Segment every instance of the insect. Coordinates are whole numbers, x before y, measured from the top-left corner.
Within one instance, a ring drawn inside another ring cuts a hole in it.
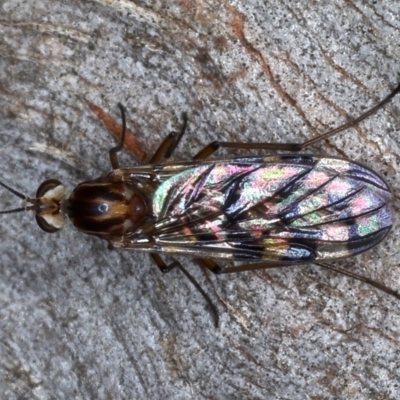
[[[121,142],[108,152],[113,170],[109,175],[79,184],[67,198],[63,184],[54,178],[40,184],[35,198],[29,198],[3,183],[1,185],[26,202],[27,206],[0,212],[4,214],[30,210],[34,211],[38,225],[46,232],[56,232],[62,227],[66,215],[78,230],[107,241],[110,248],[148,251],[162,272],[167,272],[176,266],[184,272],[211,305],[209,298],[179,262],[175,261],[168,265],[162,259],[163,254],[192,256],[201,265],[216,273],[226,273],[312,263],[370,284],[400,299],[399,293],[371,279],[337,267],[327,262],[360,254],[381,242],[389,232],[392,224],[390,208],[391,194],[389,187],[378,174],[358,163],[333,157],[295,154],[211,160],[207,158],[220,147],[248,149],[285,150],[294,153],[346,129],[370,116],[392,99],[400,90],[400,83],[384,100],[356,119],[315,138],[300,144],[211,142],[190,161],[174,162],[160,162],[169,159],[185,133],[187,122],[186,114],[180,133],[172,132],[160,145],[148,165],[120,168],[117,153],[123,149],[126,129],[125,109],[120,104],[123,126]],[[218,263],[220,259],[231,261],[231,265],[223,269]]]

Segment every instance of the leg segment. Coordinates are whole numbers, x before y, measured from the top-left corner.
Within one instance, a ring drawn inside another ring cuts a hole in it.
[[[119,168],[119,163],[117,153],[122,150],[124,145],[126,132],[126,123],[125,110],[124,106],[120,103],[118,103],[118,107],[120,108],[122,120],[122,126],[123,128],[120,142],[114,147],[110,149],[109,154],[111,165],[113,169],[114,170]]]
[[[205,159],[220,148],[250,149],[265,150],[275,150],[296,152],[301,151],[307,147],[326,139],[340,132],[353,126],[362,121],[376,112],[391,100],[396,94],[400,92],[400,83],[391,93],[375,106],[355,119],[316,137],[302,143],[252,143],[230,142],[223,142],[215,141],[211,143],[194,156],[193,160]]]
[[[164,140],[158,148],[151,159],[150,164],[158,163],[162,158],[167,159],[171,156],[176,148],[179,144],[185,132],[187,125],[187,114],[183,112],[182,118],[183,116],[183,124],[180,133],[171,132]]]
[[[298,266],[302,264],[273,264],[264,262],[252,263],[235,266],[224,268],[220,267],[217,263],[212,260],[206,259],[198,259],[197,262],[202,266],[217,274],[221,274],[239,272],[261,269],[277,268],[279,267]],[[400,293],[384,285],[369,278],[335,266],[330,264],[317,262],[312,263],[326,269],[333,271],[368,284],[398,299],[400,299]]]
[[[210,298],[207,294],[201,287],[190,273],[177,261],[175,261],[168,265],[163,261],[159,254],[151,253],[151,256],[153,260],[162,272],[165,273],[169,272],[170,270],[176,267],[182,272],[200,293],[206,301],[209,306],[210,310],[215,326],[218,327],[219,321],[219,317],[218,310],[212,302]]]
[[[156,163],[162,158],[168,159],[176,148],[180,142],[182,137],[185,132],[187,125],[187,114],[183,112],[183,123],[181,131],[179,133],[171,132],[167,137],[161,144],[155,153],[149,163]],[[117,153],[122,150],[124,145],[126,133],[126,113],[125,109],[122,104],[118,103],[118,107],[120,108],[122,120],[122,126],[123,128],[120,142],[114,147],[110,149],[109,154],[111,165],[114,170],[119,168],[119,163]]]
[[[166,264],[159,254],[155,253],[150,253],[150,255],[155,264],[156,264],[162,273],[167,273],[171,271],[173,269],[178,266],[179,262],[175,261],[168,265]]]
[[[216,274],[222,274],[240,272],[262,269],[278,268],[280,267],[295,266],[299,264],[285,264],[261,262],[255,263],[251,263],[228,267],[224,268],[220,266],[214,261],[210,259],[196,259],[196,261],[199,265],[208,269],[212,272]]]
[[[366,283],[372,286],[377,288],[382,291],[387,293],[397,298],[398,299],[400,299],[400,293],[386,286],[367,277],[342,269],[330,264],[314,262],[314,264],[330,270],[334,271],[352,278]]]

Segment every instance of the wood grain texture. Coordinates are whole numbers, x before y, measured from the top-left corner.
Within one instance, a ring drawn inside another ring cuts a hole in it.
[[[400,80],[400,4],[396,1],[329,0],[294,2],[286,0],[211,2],[200,0],[151,1],[103,0],[94,1],[6,0],[0,1],[0,152],[1,180],[32,196],[43,179],[57,178],[71,190],[78,182],[106,174],[110,169],[107,151],[116,143],[111,131],[119,131],[118,101],[127,107],[131,154],[140,158],[149,157],[167,133],[180,127],[182,111],[189,112],[189,130],[175,157],[186,160],[211,140],[276,141],[293,142],[306,140],[359,114],[385,96]],[[71,226],[51,236],[40,231],[30,214],[0,217],[0,399],[342,399],[399,399],[400,364],[399,359],[400,306],[396,300],[358,282],[309,266],[215,277],[188,260],[181,260],[211,296],[221,313],[221,327],[216,331],[202,299],[177,269],[163,276],[144,253],[109,251],[100,240],[79,234]],[[393,188],[395,224],[389,238],[375,250],[340,264],[400,290],[399,236],[400,150],[399,98],[357,127],[311,149],[316,153],[336,155],[361,161],[382,174]],[[15,198],[1,190],[1,204],[4,209],[14,206]],[[133,156],[126,152],[120,164],[135,164]]]

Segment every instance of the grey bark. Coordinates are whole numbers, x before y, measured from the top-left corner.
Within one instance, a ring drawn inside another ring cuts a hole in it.
[[[79,182],[106,174],[110,169],[107,151],[116,141],[99,116],[88,105],[90,101],[119,123],[118,101],[128,109],[128,126],[149,156],[165,136],[180,127],[182,111],[189,112],[189,130],[174,159],[188,159],[211,140],[301,142],[350,119],[377,102],[397,84],[400,76],[400,4],[396,1],[241,1],[221,2],[191,1],[25,1],[1,0],[0,5],[0,156],[1,180],[32,197],[41,181],[52,177],[63,181],[70,190]],[[7,399],[395,399],[400,397],[399,337],[400,323],[399,301],[361,283],[309,266],[218,277],[200,269],[189,259],[180,259],[213,299],[221,314],[221,326],[216,331],[202,299],[177,269],[163,276],[145,254],[107,250],[105,243],[75,231],[71,226],[51,236],[39,230],[30,213],[0,216],[0,398]],[[400,290],[398,216],[400,99],[396,99],[381,112],[355,127],[309,150],[357,160],[382,173],[394,192],[394,228],[385,242],[372,251],[339,264]],[[1,209],[7,209],[21,204],[2,189]],[[137,162],[127,151],[120,162],[127,166]]]

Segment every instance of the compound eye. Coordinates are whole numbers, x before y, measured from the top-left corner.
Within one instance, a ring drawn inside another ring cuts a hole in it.
[[[48,233],[54,233],[61,229],[62,225],[59,227],[55,226],[57,225],[52,225],[53,221],[52,223],[48,223],[45,218],[40,215],[36,214],[35,217],[37,223],[40,228],[44,231]]]
[[[37,190],[36,194],[36,198],[41,198],[45,196],[48,192],[61,185],[61,183],[59,180],[55,179],[48,179],[41,184]]]

